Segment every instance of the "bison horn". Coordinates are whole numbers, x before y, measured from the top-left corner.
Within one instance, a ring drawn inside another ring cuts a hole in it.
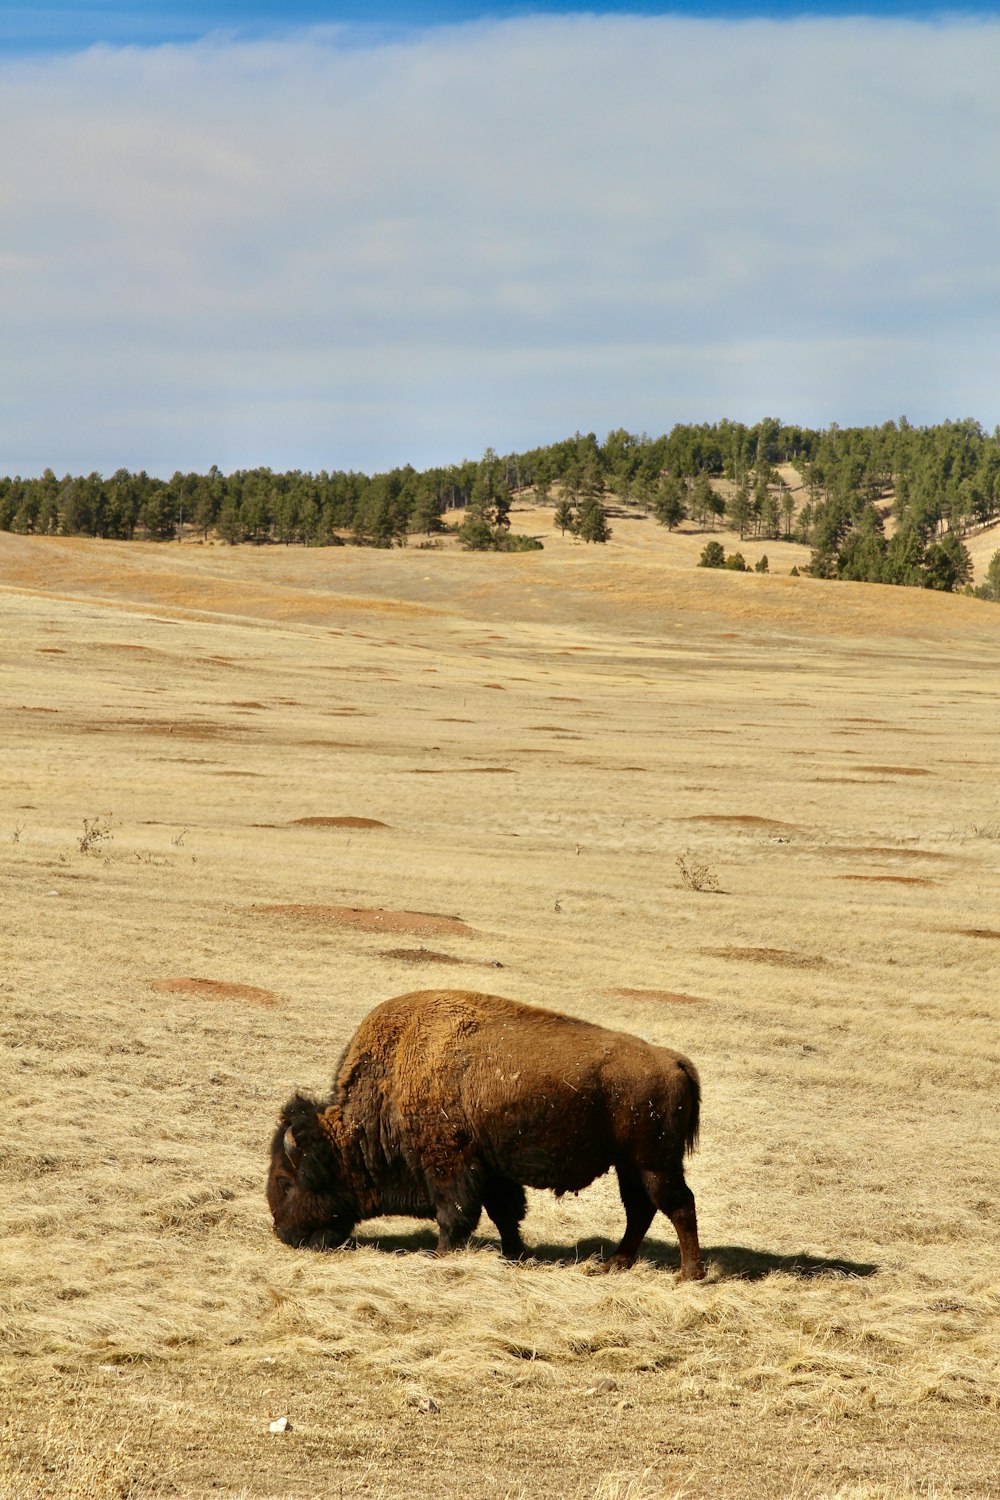
[[[292,1164],[296,1165],[301,1155],[301,1150],[296,1141],[292,1127],[290,1125],[286,1130],[283,1141],[283,1148],[287,1157]]]

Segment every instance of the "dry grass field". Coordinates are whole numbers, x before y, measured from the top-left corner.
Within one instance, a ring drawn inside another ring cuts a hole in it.
[[[1000,1033],[1000,610],[975,600],[786,576],[804,550],[768,543],[771,577],[695,570],[701,539],[622,519],[604,552],[552,535],[550,514],[515,520],[546,534],[544,553],[489,557],[441,551],[263,550],[0,536],[0,977],[4,1114],[0,1156],[0,1495],[3,1499],[366,1500],[406,1496],[636,1500],[1000,1496]],[[527,1264],[503,1264],[486,1218],[470,1251],[436,1261],[431,1226],[404,1220],[362,1224],[355,1247],[325,1255],[286,1249],[272,1235],[262,1189],[272,1122],[293,1086],[325,1090],[343,1042],[373,1003],[398,992],[441,986],[487,990],[562,1009],[681,1048],[699,1063],[704,1087],[702,1146],[690,1164],[709,1279],[682,1286],[671,1225],[659,1218],[632,1273],[592,1274],[623,1226],[613,1178],[565,1200],[529,1194]]]

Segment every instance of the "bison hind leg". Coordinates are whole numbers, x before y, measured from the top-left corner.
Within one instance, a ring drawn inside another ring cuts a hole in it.
[[[656,1208],[644,1184],[643,1175],[630,1165],[618,1164],[616,1168],[622,1202],[626,1213],[626,1227],[624,1236],[613,1256],[603,1264],[605,1270],[629,1269],[634,1262],[640,1246],[656,1212]]]
[[[678,1165],[674,1172],[642,1172],[642,1179],[646,1190],[656,1207],[670,1219],[678,1238],[681,1258],[680,1275],[682,1280],[701,1279],[706,1275],[701,1258],[694,1196],[685,1180],[682,1168]]]
[[[501,1255],[508,1260],[519,1260],[527,1253],[520,1232],[520,1224],[527,1212],[526,1197],[522,1186],[506,1178],[498,1177],[490,1179],[483,1192],[483,1202],[487,1213],[499,1232],[501,1239]]]

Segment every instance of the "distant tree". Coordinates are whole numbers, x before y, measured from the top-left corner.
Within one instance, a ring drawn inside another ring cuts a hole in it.
[[[784,523],[784,538],[789,541],[791,534],[791,526],[795,511],[795,501],[792,492],[787,486],[783,486],[780,499],[780,508]]]
[[[974,590],[976,597],[1000,603],[1000,550],[996,550],[992,556],[987,567],[984,582]]]
[[[741,552],[737,551],[726,556],[723,566],[727,570],[747,572],[748,568],[744,557]]]
[[[409,519],[409,524],[412,531],[425,534],[429,537],[442,531],[441,506],[436,486],[427,476],[422,476],[417,488],[415,503]]]
[[[769,573],[769,564],[767,555],[763,554],[754,566],[754,571],[760,574],[765,574]]]
[[[918,528],[907,520],[895,533],[887,545],[883,578],[884,582],[899,586],[919,586],[923,580],[924,545]]]
[[[495,550],[496,529],[492,524],[484,504],[474,501],[467,509],[465,518],[457,533],[459,541],[465,550],[480,551]]]
[[[708,524],[714,527],[716,519],[725,514],[725,502],[713,487],[707,473],[702,470],[695,477],[691,488],[690,509],[693,519],[701,526]]]
[[[932,543],[927,547],[924,558],[925,587],[949,592],[968,583],[972,576],[972,561],[968,550],[953,532],[949,532],[937,543]]]
[[[672,475],[664,475],[655,492],[653,499],[653,511],[659,524],[672,529],[687,517],[686,497],[686,488],[682,480]]]
[[[553,525],[560,530],[564,536],[567,530],[575,530],[576,524],[575,512],[568,500],[562,499],[557,503],[553,518]]]
[[[612,534],[604,506],[595,495],[582,503],[577,528],[578,535],[586,542],[605,544]]]
[[[726,556],[724,548],[718,541],[712,540],[707,543],[703,549],[697,566],[707,568],[720,568],[724,566],[726,561]]]
[[[741,540],[745,537],[750,525],[752,513],[752,505],[749,487],[745,482],[737,487],[730,497],[726,507],[731,526],[738,532]]]
[[[235,500],[232,496],[227,496],[218,513],[216,520],[216,529],[221,539],[231,545],[239,544],[246,539],[246,532],[239,513]]]

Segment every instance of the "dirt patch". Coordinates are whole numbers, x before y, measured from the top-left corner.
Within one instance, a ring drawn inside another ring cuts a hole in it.
[[[187,994],[215,1000],[236,1001],[263,1006],[272,1006],[279,1003],[278,996],[269,990],[255,986],[193,977],[178,977],[150,981],[150,988],[162,993]]]
[[[928,776],[932,774],[930,770],[923,768],[904,766],[882,765],[864,765],[856,768],[867,773],[881,774],[897,776]]]
[[[386,828],[391,826],[379,820],[365,817],[348,815],[342,816],[326,816],[318,815],[302,817],[292,820],[289,826],[317,827],[343,827],[355,829]]]
[[[753,815],[707,814],[686,816],[682,821],[706,823],[724,823],[750,827],[794,830],[796,825],[779,820]]]
[[[608,996],[614,998],[630,999],[660,1003],[690,1005],[698,1005],[708,1003],[704,998],[683,993],[652,989],[616,987],[604,991]]]
[[[264,709],[266,705],[256,700],[232,700],[229,706],[246,709]]]
[[[254,906],[250,909],[259,913],[280,916],[343,927],[362,932],[397,932],[415,935],[475,935],[473,929],[456,916],[410,911],[396,911],[328,905],[312,905],[292,903]]]
[[[851,857],[893,857],[928,860],[954,860],[957,856],[937,851],[929,851],[912,848],[885,846],[841,846],[837,847],[825,846],[824,852]]]
[[[930,877],[883,874],[874,875],[856,874],[845,874],[835,877],[839,880],[870,883],[896,883],[910,885],[930,886],[938,883]]]
[[[409,774],[435,775],[454,774],[516,774],[513,768],[498,766],[478,767],[422,768],[412,768]]]
[[[1000,930],[990,929],[969,928],[967,929],[947,929],[957,934],[973,938],[993,940],[1000,940]]]
[[[66,654],[65,648],[37,648],[39,654]]]
[[[818,968],[827,965],[827,960],[820,956],[803,954],[794,951],[767,947],[749,947],[727,946],[718,948],[708,948],[701,950],[710,955],[750,962],[763,963],[795,968]]]
[[[466,965],[474,961],[437,951],[421,947],[416,949],[398,948],[381,950],[382,957],[413,963],[426,962],[447,965]]]

